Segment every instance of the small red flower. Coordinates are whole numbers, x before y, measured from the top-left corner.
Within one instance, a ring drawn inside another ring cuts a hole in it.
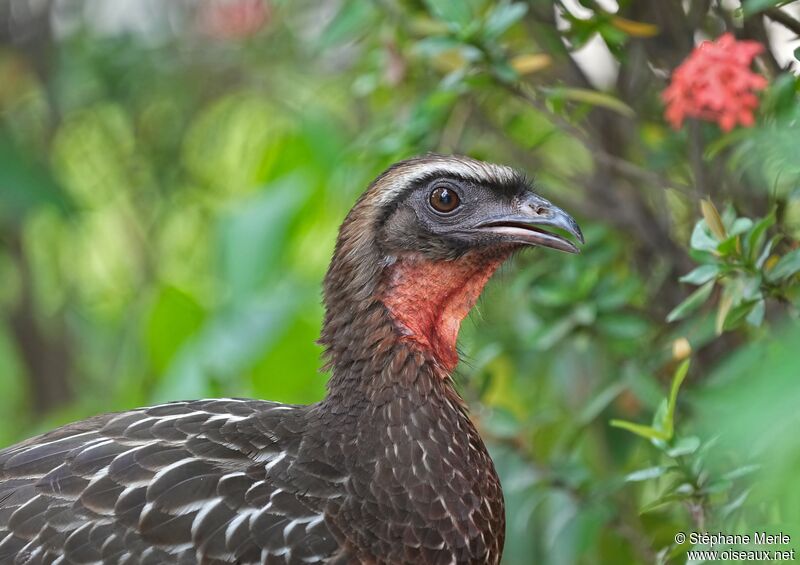
[[[202,27],[208,35],[218,39],[241,39],[255,35],[269,22],[270,14],[269,5],[263,0],[206,0],[201,11],[201,19]]]
[[[754,57],[764,50],[763,44],[753,41],[737,41],[731,33],[726,33],[713,42],[705,41],[693,50],[683,63],[674,70],[671,83],[662,94],[666,107],[665,118],[675,129],[679,129],[686,117],[717,122],[722,130],[729,131],[738,123],[744,126],[752,126],[754,122],[753,113],[759,103],[755,91],[764,89],[767,85],[767,79],[749,69]]]

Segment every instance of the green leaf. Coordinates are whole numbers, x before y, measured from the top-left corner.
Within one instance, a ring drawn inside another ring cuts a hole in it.
[[[635,276],[628,276],[621,280],[613,280],[609,278],[600,281],[603,286],[595,297],[595,303],[599,311],[604,312],[616,310],[628,303],[633,299],[640,287],[640,283]]]
[[[720,515],[724,518],[726,518],[742,507],[749,496],[751,492],[751,489],[745,489],[741,494],[730,502],[724,505],[720,510]]]
[[[459,30],[467,27],[475,18],[472,8],[467,2],[460,1],[458,2],[450,0],[425,0],[428,11],[435,17],[447,23],[452,27]]]
[[[720,333],[723,331],[730,331],[738,327],[751,315],[753,310],[759,301],[744,301],[729,310],[723,320]],[[758,320],[758,313],[753,314],[754,320]]]
[[[667,398],[663,398],[653,416],[652,421],[652,427],[658,430],[662,433],[664,441],[671,439],[665,428],[665,423],[668,417],[669,403]],[[663,440],[661,443],[656,445],[660,450],[664,451],[669,447]]]
[[[526,14],[528,7],[526,4],[520,2],[511,4],[499,4],[495,6],[490,13],[483,28],[484,36],[491,40],[499,37]]]
[[[492,65],[492,69],[496,77],[501,81],[505,83],[513,83],[519,79],[519,75],[515,69],[505,60],[497,60]]]
[[[618,26],[603,22],[598,28],[598,32],[609,48],[614,53],[618,53],[628,39],[628,33]]]
[[[683,501],[689,498],[690,494],[678,492],[670,492],[656,499],[643,506],[639,511],[640,514],[644,514],[650,512],[670,503]]]
[[[298,281],[287,277],[261,296],[254,296],[208,318],[197,332],[185,342],[174,356],[166,373],[153,394],[154,401],[164,401],[185,398],[199,398],[206,394],[210,380],[233,386],[236,378],[274,345],[289,327],[290,321],[304,301],[315,295],[312,291]]]
[[[424,57],[433,58],[442,55],[443,53],[452,52],[456,53],[466,62],[477,60],[482,56],[481,52],[476,48],[465,44],[451,37],[438,37],[428,37],[417,42],[414,46],[414,52]]]
[[[790,321],[782,325],[776,324],[773,330],[763,338],[745,342],[720,363],[709,376],[704,375],[703,386],[693,391],[692,399],[693,415],[692,426],[700,436],[719,435],[720,439],[714,451],[709,452],[709,460],[718,463],[724,460],[731,461],[733,465],[757,462],[760,467],[756,476],[745,476],[744,487],[754,486],[751,503],[766,509],[777,500],[782,503],[799,500],[796,480],[800,449],[800,412],[797,408],[800,403],[800,383],[798,379],[797,353],[800,342],[800,324]],[[796,505],[791,503],[793,521],[798,515]]]
[[[229,211],[219,222],[218,235],[223,281],[235,299],[249,296],[270,278],[279,276],[276,266],[289,232],[289,226],[309,196],[311,183],[299,176],[293,175],[279,179],[255,195],[243,201]]]
[[[704,485],[698,492],[705,494],[715,494],[728,491],[733,486],[731,481],[719,480],[714,480]]]
[[[762,299],[756,302],[753,307],[747,315],[746,320],[749,324],[753,326],[758,327],[762,324],[764,318],[765,312],[765,301]]]
[[[194,334],[200,327],[205,316],[205,311],[193,297],[181,290],[173,286],[165,286],[160,289],[147,318],[145,325],[145,341],[151,362],[155,370],[160,373],[166,369],[175,354],[186,340]]]
[[[517,437],[522,429],[522,423],[516,415],[510,410],[500,407],[495,407],[489,412],[487,416],[482,422],[486,429],[493,437],[500,438],[512,438]]]
[[[763,248],[755,263],[755,267],[761,270],[769,257],[772,250],[774,246],[783,237],[779,234],[777,234],[770,239]]]
[[[783,281],[800,272],[800,247],[788,253],[781,258],[768,273],[767,276],[770,281]]]
[[[553,88],[544,91],[548,98],[559,100],[566,100],[584,103],[594,106],[603,107],[627,117],[635,117],[635,111],[629,106],[617,98],[609,94],[594,90],[577,88]]]
[[[719,244],[718,240],[714,238],[710,231],[703,220],[699,220],[695,225],[690,241],[690,246],[695,249],[702,251],[707,251],[716,252]]]
[[[577,294],[576,290],[573,286],[561,284],[559,281],[553,281],[553,283],[547,282],[533,286],[531,290],[531,298],[537,304],[548,307],[558,307],[571,305],[579,301],[581,297]]]
[[[737,251],[739,248],[739,236],[731,236],[720,243],[717,247],[717,251],[720,256],[727,257],[734,256],[738,255]]]
[[[745,465],[729,471],[722,475],[722,480],[728,480],[732,481],[745,476],[751,475],[757,471],[761,469],[762,466],[757,464],[751,464],[749,465]]]
[[[672,438],[674,431],[674,416],[678,393],[680,388],[688,373],[690,360],[686,359],[679,365],[674,374],[670,390],[666,411],[661,426],[664,433],[668,440]]]
[[[656,466],[652,467],[646,468],[627,474],[625,477],[625,482],[639,482],[659,478],[671,470],[670,467],[664,466]]]
[[[749,301],[754,301],[762,298],[761,286],[762,282],[762,278],[760,274],[755,274],[751,275],[746,275],[739,277],[737,282],[741,287],[741,295],[744,300]]]
[[[743,128],[741,129],[736,129],[726,134],[722,134],[714,141],[709,142],[707,145],[703,155],[704,159],[711,161],[725,149],[749,137],[747,129]]]
[[[617,428],[624,429],[646,439],[655,440],[668,440],[669,438],[663,432],[652,427],[624,420],[614,419],[610,421],[610,425]]]
[[[634,314],[620,313],[613,313],[601,316],[597,321],[596,326],[600,332],[615,339],[632,339],[641,338],[651,328],[646,320],[641,317]]]
[[[781,74],[774,78],[764,96],[761,108],[765,115],[774,115],[782,117],[785,115],[791,119],[791,112],[796,108],[796,98],[799,82],[797,76],[790,72],[786,72]]]
[[[702,443],[699,438],[695,436],[691,436],[680,439],[665,452],[668,456],[673,458],[683,456],[690,455],[696,452]]]
[[[731,225],[728,230],[728,235],[731,236],[743,234],[749,230],[753,227],[753,222],[750,218],[741,217],[735,219]]]
[[[578,417],[578,421],[585,425],[592,421],[620,395],[627,387],[621,382],[613,382],[600,392],[592,396],[592,398],[580,412]]]
[[[745,17],[749,17],[762,11],[779,5],[785,2],[785,0],[745,0],[743,3],[743,9]]]
[[[709,264],[705,265],[701,265],[689,273],[683,276],[678,281],[695,285],[702,285],[715,278],[719,273],[719,267],[714,264]]]
[[[765,217],[757,222],[745,240],[745,252],[751,261],[755,261],[761,249],[765,235],[767,229],[774,225],[775,221],[775,214],[773,211]]]
[[[707,282],[696,290],[688,297],[671,311],[666,318],[667,322],[673,322],[684,318],[693,312],[705,303],[710,296],[714,285],[714,279]]]
[[[319,48],[329,48],[361,36],[367,33],[378,14],[373,4],[369,2],[345,2],[341,4],[341,8],[335,16],[319,35],[318,44]]]
[[[537,348],[541,350],[547,350],[567,336],[578,324],[573,316],[565,316],[556,322],[550,325],[539,334],[535,338]]]
[[[29,154],[23,152],[0,130],[0,190],[2,194],[2,201],[0,207],[0,221],[19,222],[31,210],[39,206],[46,205],[65,214],[74,211],[74,203],[45,163],[39,163],[31,159]]]

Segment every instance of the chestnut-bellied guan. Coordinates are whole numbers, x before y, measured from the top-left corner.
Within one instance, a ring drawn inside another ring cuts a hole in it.
[[[503,495],[494,466],[450,378],[458,360],[456,340],[459,327],[491,275],[512,252],[529,245],[576,252],[573,242],[546,229],[556,227],[582,240],[580,229],[568,214],[532,192],[524,176],[510,168],[455,156],[429,155],[395,164],[378,177],[362,195],[344,221],[324,283],[325,316],[320,342],[331,374],[325,399],[313,405],[286,405],[262,400],[220,399],[177,402],[98,416],[65,426],[0,451],[0,564],[71,564],[258,563],[271,564],[497,564],[501,558],[505,526]]]

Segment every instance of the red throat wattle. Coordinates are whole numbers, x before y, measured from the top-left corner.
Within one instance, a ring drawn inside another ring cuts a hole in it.
[[[494,254],[490,256],[474,253],[452,261],[436,261],[414,257],[399,258],[389,269],[386,289],[382,299],[393,317],[406,333],[406,339],[416,342],[421,348],[429,350],[448,371],[453,370],[458,362],[456,342],[461,322],[474,305],[488,280],[506,258],[508,254]]]

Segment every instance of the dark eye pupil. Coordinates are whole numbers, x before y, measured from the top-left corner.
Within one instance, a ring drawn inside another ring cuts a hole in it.
[[[440,212],[449,212],[455,209],[460,204],[460,200],[458,196],[454,191],[447,188],[439,187],[434,190],[431,194],[430,201],[434,209]]]

